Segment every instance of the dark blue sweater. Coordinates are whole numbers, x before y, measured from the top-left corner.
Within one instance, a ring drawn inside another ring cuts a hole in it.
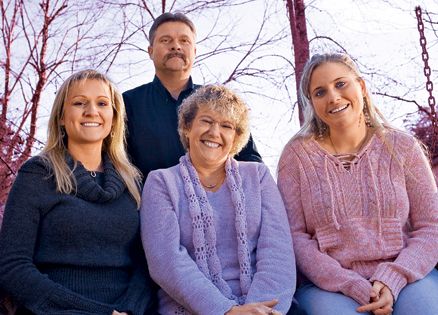
[[[91,177],[90,173],[79,162],[74,172],[77,183],[77,193],[65,194],[57,193],[53,176],[40,157],[34,157],[24,164],[20,170],[7,201],[3,225],[0,234],[0,288],[12,295],[25,308],[36,314],[111,314],[114,309],[134,314],[148,314],[151,300],[151,289],[139,235],[139,216],[135,202],[108,158],[104,156],[104,172],[100,174],[100,179]],[[69,156],[69,164],[73,167],[73,162]]]
[[[158,169],[171,167],[179,163],[179,158],[185,154],[177,129],[178,125],[177,111],[183,100],[196,90],[201,85],[195,85],[190,78],[187,88],[181,92],[176,101],[162,84],[156,75],[153,81],[130,90],[123,93],[123,97],[126,109],[128,135],[127,139],[128,151],[133,162],[141,171],[145,180],[150,171]],[[241,161],[251,161],[262,162],[261,157],[257,150],[256,146],[251,136],[248,143],[243,149],[235,158]]]

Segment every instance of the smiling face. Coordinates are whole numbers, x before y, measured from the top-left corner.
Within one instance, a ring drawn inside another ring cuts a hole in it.
[[[186,133],[188,140],[189,148],[189,152],[193,165],[197,166],[212,167],[218,167],[224,164],[230,153],[235,141],[236,133],[234,124],[223,115],[208,108],[200,107],[192,123],[191,127]]]
[[[68,137],[68,150],[70,151],[76,147],[86,145],[94,145],[102,147],[103,140],[110,134],[113,120],[113,107],[111,103],[111,97],[110,90],[107,84],[99,80],[89,79],[77,82],[73,84],[69,90],[64,103],[63,115],[60,120],[60,124],[65,127],[66,133]]]
[[[157,28],[152,45],[148,48],[148,52],[154,64],[157,75],[167,72],[183,72],[189,74],[193,64],[196,50],[195,45],[195,35],[192,31],[189,26],[182,22],[165,22]]]
[[[345,65],[337,62],[327,62],[315,68],[310,78],[309,91],[310,99],[316,114],[320,119],[328,125],[330,129],[344,130],[353,126],[365,127],[365,123],[362,117],[363,113],[363,98],[365,94],[365,84],[363,80],[359,78]]]

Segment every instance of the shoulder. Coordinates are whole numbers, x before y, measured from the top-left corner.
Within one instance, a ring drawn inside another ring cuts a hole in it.
[[[179,171],[179,164],[169,168],[153,170],[154,171],[149,172],[145,182],[145,187],[148,186],[152,186],[156,184],[158,182],[162,183],[170,181],[175,181],[179,180],[180,176]]]
[[[293,138],[286,144],[280,156],[279,165],[286,163],[288,163],[292,160],[298,156],[303,156],[314,149],[312,147],[310,144],[313,139],[310,137],[298,136],[300,137]]]
[[[24,163],[21,167],[19,171],[19,173],[27,173],[43,175],[49,175],[51,172],[51,167],[48,160],[43,157],[39,155],[38,155],[31,158]]]
[[[236,160],[239,166],[239,172],[241,173],[241,177],[243,175],[245,176],[259,174],[259,175],[263,175],[267,172],[269,172],[269,170],[267,166],[263,163],[250,161],[238,161]]]
[[[407,132],[401,130],[389,128],[386,128],[382,133],[383,139],[390,142],[394,144],[404,145],[407,146],[411,146],[416,143],[420,142],[412,135]]]
[[[152,82],[149,82],[149,83],[141,85],[132,89],[125,91],[122,95],[125,100],[130,98],[135,97],[144,93],[150,89],[151,89],[152,85]]]
[[[421,142],[412,135],[404,131],[399,130],[390,128],[386,128],[385,130],[378,135],[378,137],[382,143],[388,145],[398,154],[403,155],[408,154],[408,152],[412,152],[412,150],[417,149],[421,147]]]

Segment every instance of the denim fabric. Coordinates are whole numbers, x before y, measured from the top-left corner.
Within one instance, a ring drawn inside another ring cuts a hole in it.
[[[363,314],[372,315],[372,313],[359,313],[355,311],[359,305],[355,300],[340,293],[331,292],[323,290],[310,283],[304,285],[296,290],[295,297],[298,302],[298,307],[294,308],[293,312],[287,313],[293,315],[303,314],[312,315],[354,315]],[[412,283],[403,288],[394,306],[392,315],[410,315],[414,314],[429,315],[438,315],[438,270],[434,270],[421,280]]]
[[[438,270],[432,269],[434,270],[421,280],[412,283],[406,286],[400,293],[398,299],[395,304],[394,307],[393,315],[410,315],[414,314],[429,315],[438,315]]]

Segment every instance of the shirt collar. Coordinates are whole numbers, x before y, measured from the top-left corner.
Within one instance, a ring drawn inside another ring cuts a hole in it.
[[[155,75],[153,81],[152,81],[154,86],[161,92],[168,96],[169,98],[173,99],[173,98],[169,92],[164,86],[161,82],[159,78]],[[193,83],[192,78],[190,75],[189,80],[187,86],[180,94],[178,99],[179,99],[184,95],[189,94],[194,90],[195,86]]]

